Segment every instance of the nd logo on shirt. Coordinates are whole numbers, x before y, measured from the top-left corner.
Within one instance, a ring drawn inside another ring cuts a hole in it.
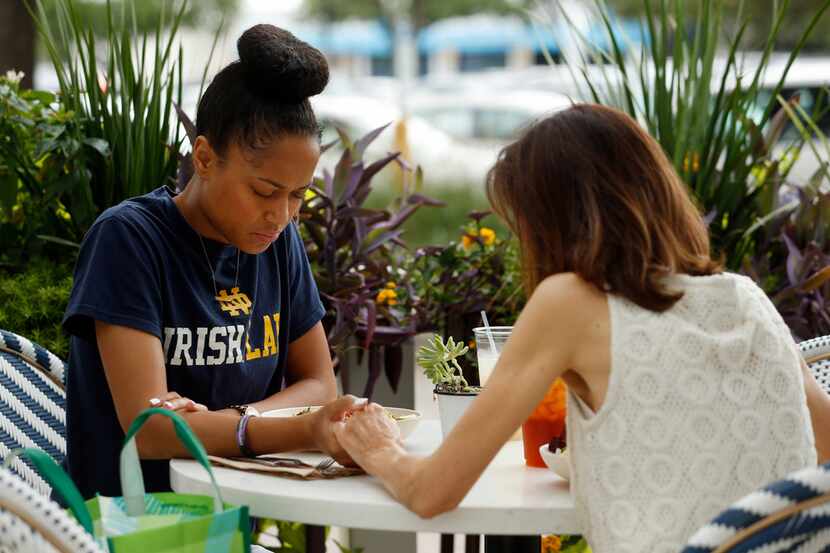
[[[250,320],[252,303],[247,295],[234,286],[228,294],[227,290],[220,290],[214,298],[217,302],[220,311],[232,318],[243,318],[242,324],[208,327],[164,327],[164,345],[165,359],[168,365],[204,366],[243,363],[242,341],[244,336],[245,346],[244,360],[248,361],[277,355],[280,314],[276,312],[272,317],[266,313],[262,318],[263,332],[263,342],[261,347],[252,348],[248,335],[245,331],[247,324],[254,325],[258,322]]]

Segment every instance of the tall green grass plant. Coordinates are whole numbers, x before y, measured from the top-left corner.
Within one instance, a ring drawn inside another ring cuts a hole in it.
[[[599,49],[584,26],[561,9],[557,17],[565,20],[570,47],[564,48],[565,59],[584,94],[595,102],[619,108],[640,121],[661,145],[707,215],[714,249],[724,255],[728,268],[738,269],[746,255],[753,253],[758,225],[776,200],[775,194],[804,143],[800,139],[772,148],[780,139],[784,113],[776,119],[779,96],[790,68],[830,4],[828,0],[816,11],[788,56],[783,71],[769,82],[765,78],[779,36],[786,22],[791,0],[779,1],[763,49],[750,55],[742,51],[749,21],[742,0],[728,14],[725,0],[699,0],[691,18],[685,0],[641,0],[643,14],[640,33],[644,38],[637,47],[622,31],[606,0],[590,0],[594,14],[607,39],[608,49]],[[738,21],[731,33],[724,22]],[[590,63],[601,58],[602,64]]]
[[[111,155],[91,165],[90,192],[91,209],[97,212],[128,198],[139,195],[171,181],[176,175],[179,147],[183,137],[173,111],[175,102],[181,104],[182,82],[182,49],[175,41],[187,3],[163,10],[154,33],[138,33],[135,16],[122,5],[120,12],[115,14],[108,0],[104,38],[98,37],[89,23],[81,18],[73,0],[57,0],[50,13],[42,0],[31,0],[29,5],[45,47],[52,61],[59,81],[61,101],[66,109],[80,115],[84,123],[84,132],[87,137],[100,139],[109,144]]]

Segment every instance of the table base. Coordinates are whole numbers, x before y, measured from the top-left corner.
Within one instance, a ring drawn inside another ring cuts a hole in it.
[[[541,550],[541,536],[485,536],[484,540],[485,546],[485,553],[539,553]]]
[[[307,553],[326,553],[325,536],[325,527],[313,525],[305,525],[306,548]]]

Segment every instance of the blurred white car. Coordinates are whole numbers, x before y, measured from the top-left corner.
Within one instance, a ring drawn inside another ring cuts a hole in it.
[[[487,171],[495,163],[499,150],[518,134],[521,129],[542,115],[570,105],[570,101],[564,96],[556,93],[503,91],[489,95],[467,92],[446,91],[436,92],[426,89],[409,95],[410,115],[406,118],[405,133],[411,166],[422,166],[425,182],[430,185],[453,186],[483,186]],[[390,94],[371,96],[360,93],[349,93],[347,88],[339,87],[310,99],[323,130],[323,144],[337,139],[336,127],[342,128],[354,141],[382,125],[389,125],[369,147],[364,158],[369,162],[402,148],[399,126],[403,115],[397,103],[389,100]],[[186,113],[195,120],[199,88],[198,83],[184,87],[182,104]],[[325,154],[320,161],[319,172],[324,168],[332,170],[340,156],[341,148],[335,147]],[[381,172],[380,179],[392,179],[393,171],[388,169]]]
[[[570,105],[565,96],[543,93],[513,93],[496,96],[473,95],[468,93],[457,94],[446,92],[439,94],[414,94],[409,102],[411,113],[407,118],[405,128],[411,164],[422,166],[426,183],[455,186],[482,186],[487,172],[496,160],[500,149],[524,127],[542,115]],[[396,138],[396,126],[401,121],[402,111],[394,104],[375,98],[356,96],[324,94],[311,100],[315,111],[324,129],[324,143],[336,138],[335,127],[342,127],[354,140],[383,124],[392,123],[367,150],[368,161],[390,152],[401,150],[401,144]],[[332,167],[339,154],[327,154],[321,162],[321,167]]]
[[[406,138],[411,159],[406,160],[413,166],[420,165],[423,169],[425,182],[444,185],[465,186],[482,184],[487,171],[494,161],[497,153],[494,148],[456,140],[448,134],[418,117],[411,116],[405,122]],[[393,104],[369,97],[325,94],[311,99],[315,112],[323,128],[323,143],[327,143],[337,138],[336,127],[341,128],[354,140],[383,125],[390,124],[368,148],[365,157],[367,163],[393,152],[402,150],[402,143],[396,140],[396,126],[400,124],[402,115],[400,110]],[[320,163],[320,169],[327,168],[331,171],[340,155],[341,149],[336,146],[324,155]],[[388,169],[379,175],[381,179],[392,178],[393,172]]]
[[[420,117],[457,139],[492,144],[500,147],[518,136],[521,130],[542,116],[568,107],[572,103],[566,96],[552,92],[532,91],[505,91],[497,92],[489,89],[486,93],[466,91],[461,93],[444,92],[415,95],[409,103],[413,115]]]

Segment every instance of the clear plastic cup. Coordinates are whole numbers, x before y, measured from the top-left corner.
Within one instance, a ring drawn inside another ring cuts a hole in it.
[[[499,355],[511,333],[513,328],[512,326],[494,326],[489,327],[496,349],[494,352],[489,339],[485,327],[478,327],[473,329],[475,338],[480,385],[484,386],[489,378],[498,360]]]
[[[562,379],[557,379],[550,387],[545,397],[515,435],[510,439],[523,439],[524,459],[528,466],[537,467],[545,467],[538,450],[541,445],[547,443],[554,437],[561,435],[565,425],[566,388]],[[500,354],[514,327],[489,327],[497,350],[494,352],[484,327],[474,328],[480,383],[484,386],[497,362]]]

